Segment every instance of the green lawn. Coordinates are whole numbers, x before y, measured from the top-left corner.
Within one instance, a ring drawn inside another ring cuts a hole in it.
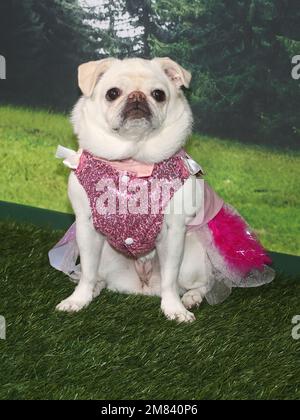
[[[223,197],[227,201],[236,207],[255,229],[268,249],[279,252],[300,255],[300,154],[275,151],[255,146],[246,146],[235,142],[194,135],[189,143],[188,150],[203,166],[207,175],[206,178]],[[62,115],[55,115],[39,111],[0,107],[1,172],[0,176],[1,192],[0,199],[20,203],[67,212],[71,211],[66,192],[66,182],[69,170],[62,165],[61,161],[54,158],[56,147],[59,143],[68,147],[76,148],[76,143],[68,119]]]
[[[74,285],[63,275],[50,268],[47,259],[47,250],[62,234],[24,225],[16,225],[0,222],[0,231],[2,239],[0,246],[0,314],[6,317],[7,325],[7,341],[0,341],[0,399],[300,399],[300,342],[292,339],[292,318],[299,313],[300,280],[279,278],[270,285],[255,289],[239,289],[222,305],[214,307],[204,304],[195,311],[197,321],[189,325],[181,325],[165,320],[159,309],[159,298],[139,296],[128,296],[105,291],[86,310],[74,315],[54,312],[55,305],[72,291]]]

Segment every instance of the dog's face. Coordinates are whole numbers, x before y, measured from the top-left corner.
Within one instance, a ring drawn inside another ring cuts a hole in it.
[[[144,133],[160,127],[165,119],[170,98],[171,93],[166,79],[163,73],[143,62],[137,61],[130,66],[128,62],[114,63],[98,82],[94,93],[95,99],[100,105],[109,127],[123,136],[140,135]]]
[[[189,109],[181,89],[182,86],[188,87],[191,77],[190,73],[173,61],[167,58],[157,58],[152,60],[134,59],[121,60],[109,58],[99,61],[86,63],[79,67],[79,85],[84,95],[85,101],[85,112],[93,127],[97,126],[115,138],[139,142],[155,136],[172,125],[176,127],[180,122],[183,113],[189,116],[189,125],[191,121]]]

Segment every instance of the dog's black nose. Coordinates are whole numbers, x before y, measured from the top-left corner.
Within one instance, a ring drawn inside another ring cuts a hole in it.
[[[132,92],[128,95],[127,100],[125,106],[123,110],[123,116],[124,120],[129,119],[139,119],[143,118],[150,119],[151,115],[151,111],[148,104],[146,95],[142,92],[137,90]]]
[[[131,92],[128,96],[128,101],[131,102],[145,102],[146,100],[147,99],[145,94],[141,91],[137,91],[139,90]]]

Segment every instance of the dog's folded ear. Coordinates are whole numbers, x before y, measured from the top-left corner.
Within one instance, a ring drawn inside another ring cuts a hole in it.
[[[99,79],[117,59],[113,58],[107,58],[101,60],[95,61],[91,61],[80,65],[78,69],[78,83],[81,90],[84,96],[90,97],[92,94]]]
[[[186,70],[181,66],[177,63],[171,59],[167,57],[157,57],[159,58],[154,58],[153,61],[159,64],[169,78],[175,85],[178,89],[179,88],[183,86],[187,88],[189,87],[191,80],[192,76],[190,72]]]

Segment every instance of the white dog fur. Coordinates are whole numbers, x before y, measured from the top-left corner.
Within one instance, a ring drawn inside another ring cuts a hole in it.
[[[189,73],[176,63],[168,58],[159,58],[148,60],[134,58],[125,60],[109,59],[83,64],[79,69],[79,85],[84,95],[75,106],[72,116],[72,122],[79,141],[80,148],[87,150],[96,156],[111,160],[119,160],[129,158],[152,163],[159,162],[172,156],[185,144],[192,127],[192,116],[190,108],[180,87],[189,85],[191,77]],[[203,192],[193,176],[188,179],[181,190],[177,191],[169,205],[165,216],[162,230],[157,240],[156,249],[143,259],[152,258],[154,269],[149,284],[142,284],[136,272],[133,261],[113,249],[101,234],[95,231],[91,216],[91,211],[87,196],[75,174],[70,174],[68,192],[76,216],[77,238],[80,254],[82,273],[80,281],[72,295],[58,305],[57,310],[75,312],[87,306],[105,288],[124,293],[137,293],[161,296],[161,309],[168,319],[174,319],[181,323],[195,320],[194,314],[187,309],[200,304],[209,287],[210,266],[203,246],[193,232],[186,233],[186,225],[203,206]],[[134,91],[140,91],[145,94],[153,117],[149,120],[144,118],[122,122],[122,112],[129,94]],[[118,87],[122,93],[118,99],[112,102],[106,101],[106,92],[113,87]],[[157,103],[150,94],[155,89],[162,89],[166,94],[166,102]],[[184,197],[184,213],[174,214],[172,203],[182,200],[182,193]]]

